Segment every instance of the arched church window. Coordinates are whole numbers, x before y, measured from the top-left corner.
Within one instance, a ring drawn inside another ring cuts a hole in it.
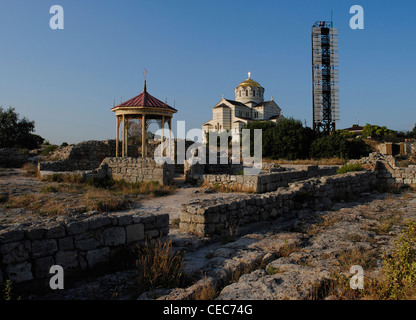
[[[246,96],[248,96],[248,90],[246,90]]]

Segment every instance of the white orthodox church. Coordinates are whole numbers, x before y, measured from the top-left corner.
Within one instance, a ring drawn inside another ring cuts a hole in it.
[[[204,135],[210,131],[222,132],[223,131],[230,131],[234,134],[238,134],[245,125],[254,121],[269,121],[278,122],[283,116],[281,110],[272,97],[270,101],[264,101],[264,88],[257,82],[252,79],[249,71],[247,79],[239,84],[235,89],[235,100],[230,100],[223,97],[213,108],[213,118],[202,125],[202,130]]]

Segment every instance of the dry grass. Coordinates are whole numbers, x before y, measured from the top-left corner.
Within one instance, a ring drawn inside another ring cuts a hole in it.
[[[158,239],[156,240],[147,240],[145,244],[138,248],[138,258],[136,262],[137,269],[138,291],[142,292],[159,288],[165,288],[178,287],[183,279],[182,271],[184,263],[184,259],[180,252],[173,250],[172,242],[171,240],[165,241]]]
[[[38,176],[38,172],[37,168],[34,164],[30,163],[27,163],[23,165],[22,170],[24,171],[24,175],[27,176],[32,177],[36,177]]]
[[[340,215],[327,215],[329,216],[320,217],[320,221],[310,226],[306,226],[304,227],[306,230],[306,234],[312,236],[316,235],[327,228],[334,225],[335,224],[340,221],[344,218]]]
[[[212,281],[208,281],[207,277],[205,276],[202,286],[199,286],[195,291],[193,297],[194,300],[213,300],[217,297],[219,293]]]
[[[262,161],[268,163],[286,164],[299,165],[342,165],[346,164],[349,160],[338,158],[331,158],[313,159],[295,160],[279,159],[275,160],[267,158],[263,158]]]
[[[344,268],[346,272],[349,272],[349,268],[354,265],[359,265],[367,270],[372,269],[376,266],[376,261],[379,255],[376,251],[372,250],[363,250],[359,248],[352,248],[354,249],[344,251],[337,255],[337,259],[341,267]]]
[[[201,188],[210,188],[215,191],[217,192],[224,193],[238,193],[242,192],[247,193],[256,193],[255,189],[251,187],[249,188],[245,186],[241,185],[235,185],[231,187],[226,186],[222,185],[219,183],[212,184],[205,181],[201,186]]]
[[[103,180],[92,180],[84,181],[80,175],[76,174],[53,174],[40,180],[49,183],[39,187],[38,192],[34,191],[21,195],[13,195],[10,193],[8,197],[3,197],[0,202],[2,207],[6,209],[17,208],[22,208],[35,214],[48,216],[51,215],[61,215],[73,212],[82,212],[94,210],[101,212],[108,212],[127,209],[132,202],[147,197],[156,197],[170,194],[176,190],[176,186],[163,186],[156,182],[140,183],[127,183],[123,181]],[[33,175],[33,165],[29,164],[25,166],[25,171]]]

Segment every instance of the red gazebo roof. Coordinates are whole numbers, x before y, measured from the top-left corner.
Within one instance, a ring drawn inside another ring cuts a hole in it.
[[[146,82],[144,86],[143,92],[139,94],[139,95],[128,100],[110,109],[112,110],[119,107],[146,107],[155,108],[168,109],[177,112],[177,110],[176,109],[161,101],[149,94],[146,90]]]

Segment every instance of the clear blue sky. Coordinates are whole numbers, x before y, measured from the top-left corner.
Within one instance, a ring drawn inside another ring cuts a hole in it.
[[[167,98],[169,104],[175,104],[178,111],[173,120],[185,120],[187,129],[198,128],[212,117],[212,108],[221,98],[222,93],[226,98],[234,99],[234,88],[247,77],[247,72],[265,88],[265,98],[273,97],[282,109],[285,116],[305,121],[312,126],[311,28],[316,20],[330,20],[332,8],[334,23],[339,32],[340,70],[340,119],[337,128],[344,128],[358,122],[384,125],[395,130],[411,130],[416,122],[416,18],[416,0],[336,0],[248,1],[244,0],[176,1],[161,0],[155,1],[121,0],[117,1],[79,0],[0,0],[0,106],[16,108],[18,113],[36,122],[36,133],[55,144],[115,138],[115,116],[110,110],[114,101],[126,100],[139,94],[143,87],[143,69],[148,69],[148,92],[163,101]],[[365,11],[365,30],[353,30],[349,28],[350,7],[356,4],[362,5]],[[64,30],[51,30],[49,8],[56,3],[64,8]]]

